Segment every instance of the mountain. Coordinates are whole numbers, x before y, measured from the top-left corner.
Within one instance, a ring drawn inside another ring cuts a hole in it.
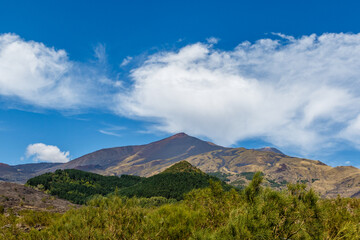
[[[189,136],[183,132],[164,139],[144,145],[120,147],[104,149],[88,154],[56,167],[50,169],[52,172],[58,168],[63,169],[73,168],[108,175],[114,175],[129,174],[143,176],[150,176],[160,172],[162,170],[173,164],[191,156],[216,150],[226,149],[226,148]]]
[[[13,166],[6,165],[0,166],[0,173],[5,172],[0,177],[8,181],[17,181],[48,172],[53,172],[57,169],[77,169],[105,175],[114,175],[119,176],[124,174],[148,177],[158,174],[178,162],[185,160],[202,171],[218,177],[235,186],[241,187],[247,184],[256,171],[263,171],[267,186],[279,189],[285,188],[288,183],[300,182],[312,187],[324,197],[336,197],[338,193],[345,197],[360,196],[360,169],[348,166],[342,167],[330,167],[319,161],[287,156],[277,149],[268,147],[260,149],[226,148],[189,136],[184,133],[180,133],[159,141],[143,145],[119,147],[104,149],[90,153],[64,164],[52,165],[31,165],[27,166],[23,165]]]

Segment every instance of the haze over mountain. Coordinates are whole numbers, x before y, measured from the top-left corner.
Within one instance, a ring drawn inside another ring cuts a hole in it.
[[[24,182],[23,179],[58,169],[77,169],[105,175],[118,175],[127,174],[148,177],[161,172],[175,163],[184,160],[203,171],[220,177],[224,180],[233,185],[241,187],[247,184],[256,170],[265,173],[266,184],[274,188],[281,189],[285,187],[288,182],[303,182],[312,187],[324,197],[336,197],[337,193],[346,197],[359,196],[360,190],[360,169],[351,166],[337,167],[333,168],[319,161],[291,157],[274,148],[263,148],[258,150],[241,148],[226,148],[189,136],[183,132],[161,140],[143,145],[119,147],[104,149],[90,153],[64,164],[50,164],[46,163],[14,166],[4,165],[0,166],[0,171],[6,173],[7,178],[2,180]]]

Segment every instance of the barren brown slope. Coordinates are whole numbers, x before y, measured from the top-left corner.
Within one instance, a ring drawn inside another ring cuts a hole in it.
[[[0,205],[3,206],[6,212],[10,207],[15,212],[26,209],[31,210],[47,211],[56,212],[64,212],[74,207],[78,207],[78,205],[73,204],[65,200],[59,199],[55,197],[29,187],[20,184],[5,182],[0,182]]]
[[[228,180],[234,184],[242,183],[245,184],[248,182],[247,176],[251,173],[258,171],[262,171],[264,173],[269,185],[280,189],[286,187],[286,183],[302,182],[312,187],[324,197],[335,197],[339,194],[345,197],[357,196],[360,191],[360,169],[351,166],[343,167],[331,167],[319,161],[310,160],[306,159],[291,157],[279,153],[250,150],[243,148],[219,150],[190,157],[185,160],[205,172],[217,172],[222,173],[227,176]]]

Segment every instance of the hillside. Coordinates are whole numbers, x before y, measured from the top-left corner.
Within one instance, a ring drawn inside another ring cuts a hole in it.
[[[34,210],[41,211],[60,212],[64,212],[76,206],[68,201],[52,196],[43,192],[20,184],[5,182],[0,182],[0,207],[6,212],[11,208],[15,212],[22,210]]]
[[[283,189],[289,183],[294,183],[298,182],[305,183],[323,196],[333,198],[339,194],[345,197],[354,197],[359,195],[360,189],[360,169],[349,166],[337,167],[333,168],[319,161],[290,157],[283,154],[270,151],[262,151],[250,150],[243,148],[219,150],[189,157],[185,160],[205,172],[209,172],[221,174],[226,177],[230,184],[237,185],[246,185],[251,180],[251,176],[257,171],[263,172],[269,186],[279,189]]]

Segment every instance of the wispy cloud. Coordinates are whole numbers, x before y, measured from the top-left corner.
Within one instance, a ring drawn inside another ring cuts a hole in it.
[[[95,58],[97,59],[99,63],[104,64],[106,64],[107,61],[106,48],[104,44],[99,44],[95,47],[94,52]]]
[[[61,152],[59,148],[57,146],[42,144],[44,143],[34,143],[36,144],[31,144],[27,146],[26,153],[26,157],[30,158],[31,157],[36,162],[54,162],[64,163],[69,161],[69,152]]]
[[[132,87],[118,96],[118,112],[126,116],[147,119],[157,123],[157,129],[171,133],[183,131],[196,135],[208,137],[219,144],[230,145],[240,140],[257,137],[270,142],[277,146],[292,148],[299,152],[306,153],[322,147],[330,147],[340,141],[348,141],[360,147],[359,141],[360,131],[359,125],[360,111],[358,104],[360,100],[360,34],[345,34],[342,33],[304,36],[300,38],[277,34],[280,39],[260,39],[254,43],[246,42],[240,43],[234,50],[224,51],[216,49],[213,43],[197,43],[185,46],[177,51],[163,51],[150,56],[141,66],[131,71],[131,77],[134,82]]]
[[[120,134],[112,131],[106,130],[99,130],[100,133],[107,135],[120,137],[122,135]]]
[[[116,126],[107,124],[105,125],[109,125],[106,128],[98,130],[101,133],[107,135],[119,137],[122,136],[120,132],[126,129],[126,127],[122,126]]]
[[[123,67],[129,64],[133,59],[131,56],[127,56],[127,57],[123,59],[122,64],[121,62],[120,67]]]

